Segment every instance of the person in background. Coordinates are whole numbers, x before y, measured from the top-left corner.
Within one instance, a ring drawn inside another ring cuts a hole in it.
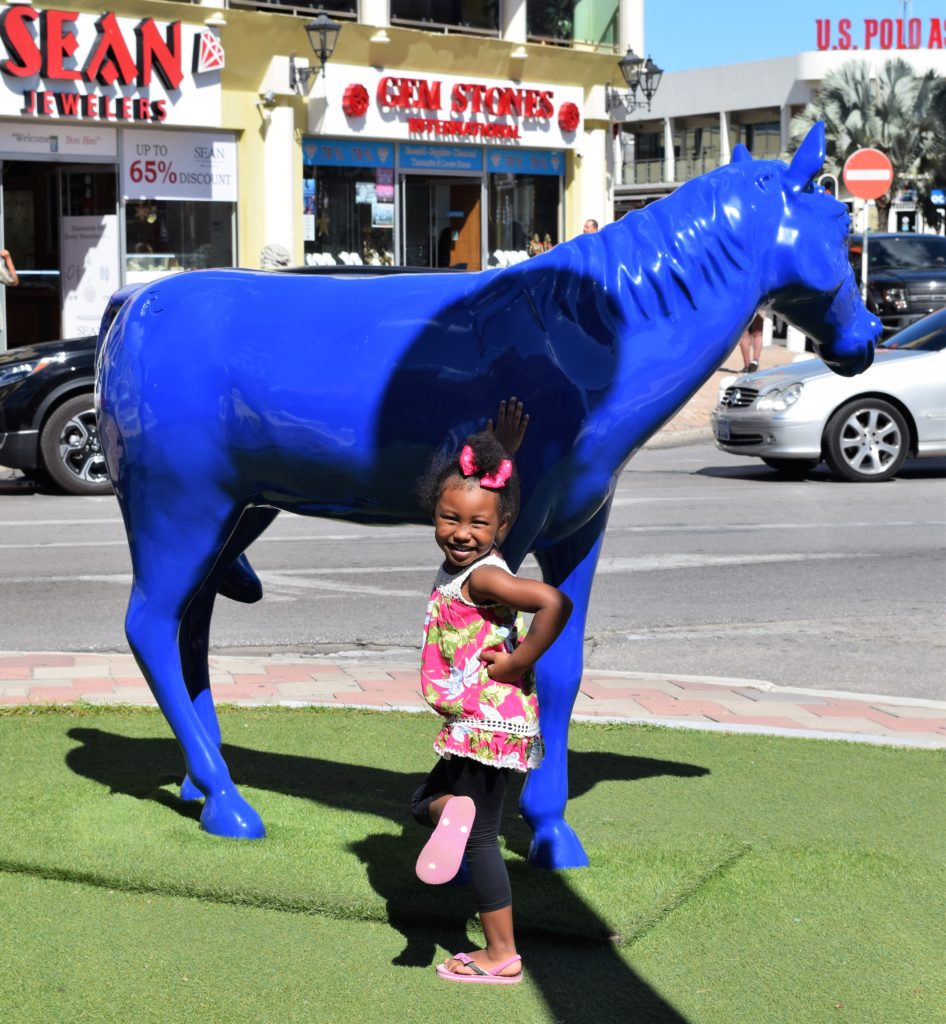
[[[597,220],[593,218],[590,218],[585,221],[583,228],[583,233],[594,233],[599,230],[599,226]]]
[[[755,373],[758,369],[763,340],[763,316],[757,312],[739,341],[739,346],[743,361],[743,373]]]
[[[0,261],[0,284],[7,286],[17,286],[19,283],[19,278],[9,250],[5,248],[0,249]]]

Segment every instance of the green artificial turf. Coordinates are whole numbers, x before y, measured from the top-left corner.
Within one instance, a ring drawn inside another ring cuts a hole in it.
[[[590,870],[538,872],[524,863],[530,834],[509,799],[503,836],[528,980],[516,989],[448,985],[435,979],[431,965],[448,950],[469,948],[478,938],[468,888],[421,886],[412,867],[425,834],[407,818],[409,797],[433,762],[431,717],[315,709],[224,709],[221,715],[227,759],[236,782],[265,819],[269,837],[258,843],[208,837],[197,827],[198,808],[176,798],[182,760],[162,718],[153,711],[90,710],[2,713],[0,721],[0,1017],[5,1021],[439,1021],[457,1013],[515,1014],[525,1021],[634,1021],[664,1024],[806,1024],[829,1020],[916,1024],[940,1019],[943,995],[944,753],[843,743],[623,726],[575,725],[571,734],[569,818],[593,860]]]

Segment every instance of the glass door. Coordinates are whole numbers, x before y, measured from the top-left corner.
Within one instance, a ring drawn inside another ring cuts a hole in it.
[[[479,271],[482,267],[481,181],[438,176],[432,177],[404,175],[401,181],[402,209],[402,265],[436,268],[455,267]]]

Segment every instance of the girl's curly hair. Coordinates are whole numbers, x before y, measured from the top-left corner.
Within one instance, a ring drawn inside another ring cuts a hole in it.
[[[513,462],[513,472],[503,487],[495,490],[499,500],[499,517],[514,520],[519,510],[520,495],[519,478],[513,461],[502,445],[490,431],[484,431],[467,438],[464,444],[472,448],[478,473],[469,477],[465,476],[460,466],[460,452],[447,456],[440,454],[434,457],[427,471],[417,482],[416,493],[423,507],[432,514],[445,484],[451,477],[476,482],[483,476],[495,474],[504,458]]]

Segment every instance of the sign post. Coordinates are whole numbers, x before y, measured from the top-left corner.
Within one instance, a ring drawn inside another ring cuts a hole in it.
[[[854,152],[845,162],[842,173],[843,180],[850,193],[866,203],[883,195],[890,188],[894,176],[892,164],[884,152],[871,148],[863,148]],[[864,215],[861,274],[862,280],[861,287],[862,299],[866,304],[868,271],[868,233],[867,212],[865,208]]]

